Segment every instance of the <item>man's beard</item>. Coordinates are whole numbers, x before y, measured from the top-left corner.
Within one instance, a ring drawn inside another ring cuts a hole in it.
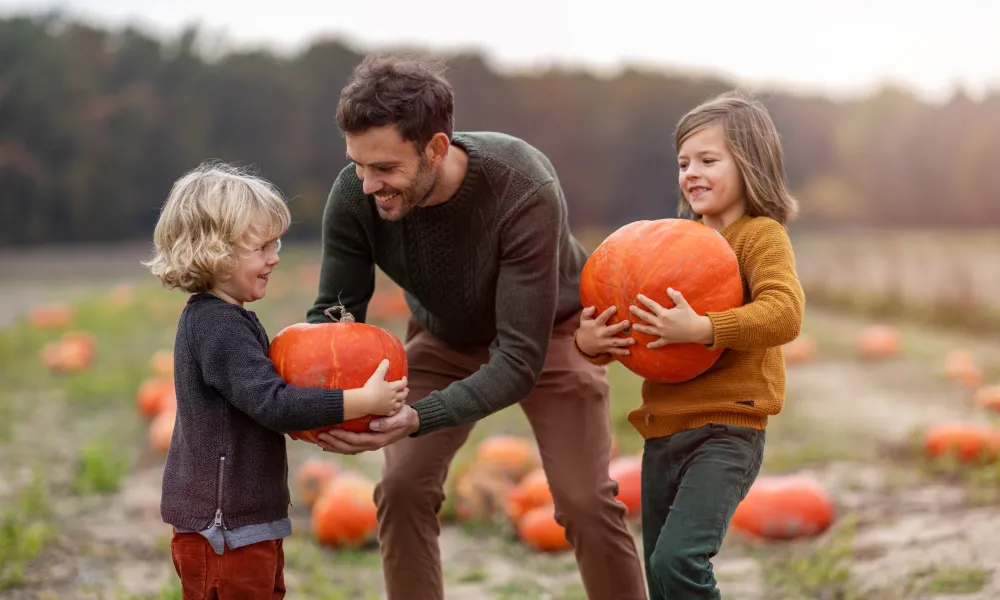
[[[424,205],[434,190],[437,182],[437,174],[434,170],[422,165],[413,183],[406,190],[399,190],[401,200],[398,208],[387,211],[376,203],[376,208],[381,219],[389,221],[399,221],[408,215],[413,209]]]

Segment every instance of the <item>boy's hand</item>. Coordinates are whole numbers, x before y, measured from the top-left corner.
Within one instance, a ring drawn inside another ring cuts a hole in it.
[[[676,343],[691,343],[712,344],[714,340],[714,329],[711,321],[708,317],[699,315],[692,309],[681,293],[669,287],[667,293],[676,306],[670,309],[666,309],[655,301],[641,294],[636,299],[649,310],[634,305],[630,307],[630,313],[645,323],[638,323],[633,326],[635,330],[648,335],[658,336],[658,339],[646,345],[649,349],[653,349]]]
[[[402,408],[408,394],[407,380],[405,376],[398,381],[390,382],[385,380],[389,364],[389,359],[383,359],[363,387],[363,402],[366,402],[365,413],[383,416],[393,416]]]
[[[616,312],[616,307],[612,305],[595,318],[596,307],[591,306],[586,308],[581,312],[580,326],[576,334],[576,342],[581,351],[590,356],[597,356],[602,354],[623,355],[629,355],[630,353],[627,347],[635,343],[634,339],[630,337],[622,338],[615,335],[627,329],[631,325],[627,319],[612,325],[608,326],[607,322]]]

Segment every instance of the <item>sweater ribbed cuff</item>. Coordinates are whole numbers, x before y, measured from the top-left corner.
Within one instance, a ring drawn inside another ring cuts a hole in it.
[[[324,422],[332,424],[339,424],[344,422],[344,398],[342,389],[330,389],[327,395],[327,402],[323,408],[323,413],[322,415]]]
[[[712,312],[705,314],[712,322],[714,331],[713,336],[713,343],[709,349],[714,350],[721,348],[733,348],[737,343],[739,338],[740,326],[736,315],[730,311],[714,313]]]
[[[573,341],[574,348],[580,356],[592,364],[600,366],[606,365],[614,361],[614,357],[609,353],[594,356],[586,354],[578,345],[576,339],[576,334],[574,334]]]
[[[411,437],[419,437],[445,427],[453,426],[457,424],[454,419],[449,413],[440,398],[440,394],[434,393],[429,396],[418,401],[412,404],[412,408],[417,411],[420,421],[420,426],[417,432],[411,435]]]

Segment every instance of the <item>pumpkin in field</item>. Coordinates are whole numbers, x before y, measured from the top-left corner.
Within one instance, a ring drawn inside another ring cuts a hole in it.
[[[363,386],[384,358],[390,361],[386,381],[398,381],[407,374],[407,360],[402,342],[390,332],[376,326],[355,322],[349,313],[344,312],[338,320],[328,308],[326,312],[333,322],[319,324],[299,323],[286,327],[277,334],[270,345],[269,355],[279,375],[289,383],[296,386],[350,389]],[[348,420],[336,427],[355,432],[369,431],[368,424],[376,416],[368,415],[363,417]],[[317,443],[317,435],[334,427],[328,427],[313,430],[290,433],[291,438]]]
[[[627,507],[629,518],[635,518],[641,515],[641,456],[625,456],[611,461],[609,468],[610,478],[618,483],[618,492],[616,499],[621,502]]]
[[[149,364],[150,370],[154,375],[168,377],[173,375],[174,371],[174,358],[172,350],[161,349],[154,352],[150,359]]]
[[[37,306],[28,310],[28,321],[33,328],[40,329],[55,329],[69,326],[73,322],[74,310],[70,306],[64,303],[54,303],[49,305]]]
[[[813,536],[822,533],[832,524],[834,517],[834,504],[824,488],[810,478],[796,475],[759,476],[744,499],[740,502],[730,523],[732,529],[753,537],[769,539],[790,539]]]
[[[861,356],[867,358],[886,358],[894,356],[901,351],[901,336],[899,331],[894,327],[883,325],[874,325],[865,328],[860,333],[858,339],[858,350]]]
[[[148,440],[152,449],[158,453],[165,454],[168,452],[176,419],[176,409],[166,409],[159,413],[151,422],[148,429]]]
[[[925,433],[924,440],[924,448],[928,458],[935,459],[948,455],[953,455],[962,462],[971,463],[996,460],[1000,454],[1000,429],[987,425],[972,423],[941,423],[928,428]]]
[[[510,520],[515,523],[529,511],[538,507],[553,503],[553,497],[546,478],[543,468],[537,468],[527,475],[508,493],[506,503],[506,511]]]
[[[296,481],[299,495],[307,506],[313,506],[318,498],[326,488],[334,479],[338,470],[332,463],[309,457],[296,472]]]
[[[816,343],[810,338],[801,335],[781,348],[786,364],[799,364],[808,362],[812,360],[817,352]]]
[[[165,409],[176,407],[175,387],[173,379],[165,377],[155,377],[143,381],[138,388],[136,396],[136,408],[142,417],[153,418]]]
[[[477,447],[475,456],[478,462],[493,464],[514,478],[519,479],[532,470],[540,466],[541,462],[538,450],[532,441],[519,436],[507,435],[493,435],[483,440]]]
[[[565,535],[565,529],[556,522],[554,515],[554,505],[548,504],[531,509],[517,521],[517,531],[520,539],[528,546],[534,549],[547,552],[553,552],[567,550],[572,547]]]
[[[977,406],[993,411],[1000,412],[1000,384],[996,385],[984,386],[977,391],[974,399]]]
[[[667,309],[675,306],[666,293],[669,287],[681,293],[696,313],[719,312],[740,306],[743,302],[743,288],[736,256],[726,240],[712,228],[686,219],[662,219],[653,221],[638,221],[622,227],[606,238],[587,260],[581,276],[581,300],[584,307],[595,306],[597,316],[613,304],[617,309],[608,324],[628,319],[632,322],[641,322],[630,313],[630,305],[646,309],[636,298],[641,293]],[[629,347],[630,356],[614,356],[625,367],[644,378],[661,383],[677,383],[693,378],[710,368],[722,354],[722,349],[711,350],[699,343],[674,344],[650,350],[646,345],[658,338],[632,330],[619,335],[635,337],[635,344]]]
[[[82,371],[89,367],[96,354],[96,343],[92,335],[86,332],[71,331],[64,334],[60,339],[46,344],[40,351],[40,360],[47,367],[59,373],[73,373]]]
[[[359,547],[374,539],[377,529],[376,506],[374,502],[374,483],[358,474],[346,473],[337,478],[322,491],[312,508],[312,528],[318,542],[324,545],[336,547]]]
[[[982,369],[969,352],[965,350],[957,349],[949,352],[945,359],[944,371],[947,378],[959,384],[968,389],[975,389],[980,387],[984,382],[985,377]]]

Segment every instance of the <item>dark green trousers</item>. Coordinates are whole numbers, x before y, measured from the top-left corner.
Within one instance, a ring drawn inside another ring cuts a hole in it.
[[[644,554],[650,600],[721,599],[710,560],[719,552],[732,515],[758,475],[763,457],[765,431],[719,424],[711,425],[645,441],[642,463],[641,507]]]

